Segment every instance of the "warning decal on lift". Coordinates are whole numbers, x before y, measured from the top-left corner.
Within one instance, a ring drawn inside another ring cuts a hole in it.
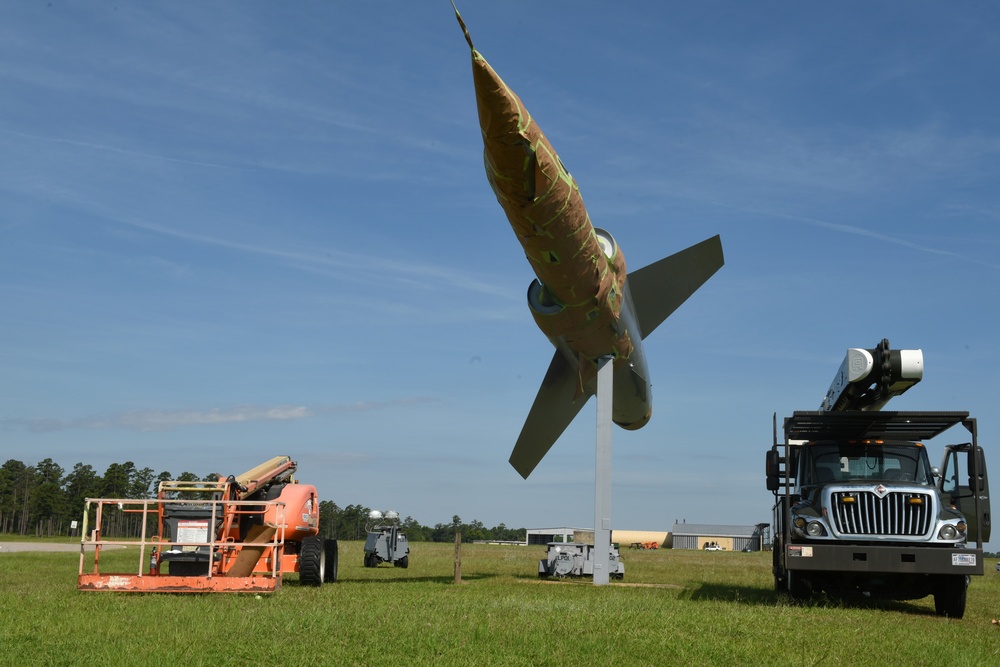
[[[177,525],[177,542],[187,542],[204,543],[208,542],[208,521],[188,520],[180,520]],[[195,551],[199,547],[191,545],[181,546],[181,551]]]

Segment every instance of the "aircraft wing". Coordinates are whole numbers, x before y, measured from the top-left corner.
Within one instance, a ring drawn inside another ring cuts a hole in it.
[[[509,460],[510,463],[525,480],[590,398],[588,393],[578,391],[578,371],[557,348]]]
[[[628,274],[627,280],[635,308],[642,337],[645,338],[683,303],[723,265],[724,260],[720,236],[717,235]]]

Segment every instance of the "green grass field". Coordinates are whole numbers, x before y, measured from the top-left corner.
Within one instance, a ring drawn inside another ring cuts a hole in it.
[[[454,545],[413,542],[409,568],[363,568],[362,542],[341,542],[338,583],[317,588],[299,586],[295,575],[287,576],[283,588],[272,596],[87,593],[76,591],[78,553],[0,553],[0,664],[5,665],[287,665],[772,665],[1000,665],[1000,627],[990,621],[1000,616],[1000,575],[990,559],[986,576],[973,578],[965,619],[957,621],[935,616],[931,597],[914,603],[842,604],[821,600],[799,607],[774,595],[768,554],[623,550],[627,569],[624,582],[596,588],[588,581],[541,581],[535,572],[545,547],[463,546],[463,584],[453,584]],[[127,551],[102,555],[102,571],[133,571],[138,558]]]

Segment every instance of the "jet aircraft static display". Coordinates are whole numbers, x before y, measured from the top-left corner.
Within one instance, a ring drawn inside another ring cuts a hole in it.
[[[473,78],[484,147],[484,161],[488,179],[537,277],[528,288],[528,305],[538,326],[557,348],[510,458],[511,465],[526,479],[592,395],[596,393],[597,363],[604,358],[613,358],[612,421],[629,430],[642,428],[651,417],[651,387],[641,341],[724,264],[720,236],[715,236],[627,275],[623,253],[609,233],[592,225],[576,183],[522,103],[475,48],[468,31],[456,7],[456,16],[472,52]]]

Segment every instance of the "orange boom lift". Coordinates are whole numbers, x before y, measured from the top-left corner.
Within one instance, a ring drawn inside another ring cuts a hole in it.
[[[90,591],[155,592],[272,592],[280,588],[284,572],[298,572],[301,584],[315,586],[336,581],[338,556],[337,540],[325,540],[319,536],[319,502],[315,486],[298,483],[292,476],[298,465],[287,456],[278,456],[238,476],[221,477],[216,481],[161,481],[156,499],[87,499],[83,522],[78,590]],[[138,546],[138,567],[128,572],[102,573],[99,566],[103,549]],[[134,522],[138,534],[112,539],[103,537],[102,530],[113,516],[141,514],[141,522]],[[90,520],[94,521],[94,528],[87,527]]]

